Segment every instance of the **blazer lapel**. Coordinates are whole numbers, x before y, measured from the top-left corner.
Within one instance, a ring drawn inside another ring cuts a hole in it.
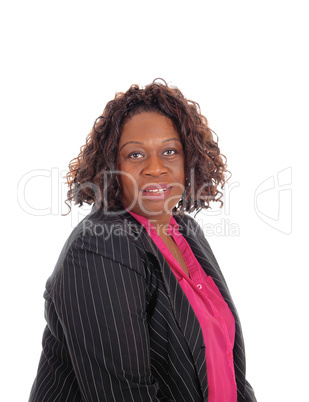
[[[182,217],[178,215],[175,218],[179,226],[180,231],[187,241],[196,257],[207,275],[211,276],[234,316],[236,330],[234,348],[234,361],[235,373],[237,384],[237,389],[239,397],[239,400],[243,400],[245,387],[245,354],[244,343],[241,326],[238,314],[227,285],[220,268],[208,243],[203,234],[201,229],[197,223],[191,226],[186,223]]]
[[[205,346],[202,331],[196,315],[170,267],[157,246],[152,240],[145,229],[141,227],[136,234],[143,250],[151,257],[152,255],[156,260],[161,272],[162,277],[175,319],[187,342],[191,351],[196,370],[202,389],[204,393],[203,397],[206,399],[208,392],[208,387],[206,371]],[[132,222],[132,218],[136,224],[136,220],[128,213],[123,215],[123,218],[128,219]]]

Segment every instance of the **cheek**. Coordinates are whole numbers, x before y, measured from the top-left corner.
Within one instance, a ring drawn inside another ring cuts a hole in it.
[[[127,195],[134,194],[137,192],[137,183],[134,177],[134,176],[133,172],[123,168],[124,169],[119,169],[122,173],[119,174],[119,180],[122,193]]]
[[[183,184],[185,183],[185,167],[184,162],[180,162],[177,167],[176,166],[174,170],[176,175],[176,176],[179,182]]]
[[[124,175],[122,175],[120,179],[121,189],[125,192],[126,192],[132,188],[130,187],[133,187],[132,181],[128,179],[128,177]]]

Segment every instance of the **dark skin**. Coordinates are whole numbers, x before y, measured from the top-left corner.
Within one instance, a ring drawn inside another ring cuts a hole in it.
[[[171,218],[172,210],[177,204],[183,193],[185,182],[185,161],[183,149],[178,132],[175,129],[170,119],[160,114],[153,112],[142,112],[129,119],[123,126],[119,143],[118,160],[118,169],[122,172],[119,176],[121,188],[121,202],[128,209],[147,218],[155,227],[158,234],[188,276],[189,272],[178,246],[167,232],[167,228]]]

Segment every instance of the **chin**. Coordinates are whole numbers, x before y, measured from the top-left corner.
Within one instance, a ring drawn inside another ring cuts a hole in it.
[[[175,204],[174,200],[170,200],[170,202],[169,203],[167,199],[163,202],[153,201],[147,201],[146,203],[144,199],[143,203],[140,204],[139,208],[142,212],[144,214],[149,216],[162,215],[171,215],[172,211],[179,201],[179,199]]]

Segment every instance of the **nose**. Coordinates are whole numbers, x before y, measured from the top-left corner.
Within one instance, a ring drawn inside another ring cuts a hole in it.
[[[145,163],[143,170],[143,174],[147,176],[158,177],[167,173],[167,169],[162,158],[161,159],[159,155],[149,155]]]

